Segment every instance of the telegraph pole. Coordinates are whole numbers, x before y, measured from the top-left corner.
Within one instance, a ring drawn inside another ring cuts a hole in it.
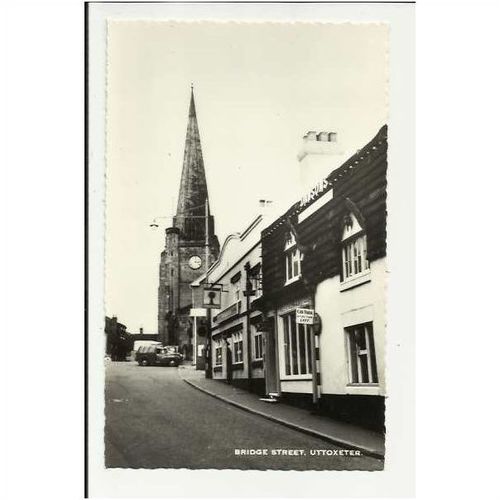
[[[252,360],[252,338],[251,334],[250,307],[250,297],[255,295],[256,292],[253,289],[250,279],[251,279],[250,272],[251,274],[251,269],[250,262],[247,262],[244,267],[246,275],[246,286],[243,294],[246,298],[246,328],[247,336],[246,340],[247,348],[248,379],[249,388],[251,391],[252,385],[252,368],[251,364]]]
[[[205,345],[205,378],[212,378],[211,361],[211,308],[207,307],[207,321]],[[205,283],[207,285],[209,284],[208,277],[210,248],[209,227],[209,213],[208,196],[205,201],[205,270],[206,274]]]
[[[198,317],[194,316],[193,321],[193,354],[192,365],[194,365],[196,370],[197,360],[197,318]],[[195,306],[194,295],[194,290],[191,286],[192,304],[192,308],[196,307]]]

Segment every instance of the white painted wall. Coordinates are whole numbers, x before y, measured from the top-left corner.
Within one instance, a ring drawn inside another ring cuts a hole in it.
[[[248,349],[247,340],[250,334],[252,360],[254,359],[253,352],[253,339],[254,335],[247,331],[247,320],[245,316],[236,318],[230,321],[220,324],[214,320],[220,312],[240,301],[240,312],[243,313],[247,311],[246,304],[247,300],[243,293],[246,286],[246,278],[245,263],[249,262],[251,267],[261,263],[261,252],[260,235],[261,231],[269,222],[269,217],[273,217],[270,210],[257,218],[240,234],[234,234],[227,238],[223,245],[219,258],[209,271],[209,281],[223,285],[223,290],[221,303],[222,309],[212,309],[212,336],[225,332],[235,326],[242,324],[243,338],[243,369],[234,370],[232,374],[233,379],[246,379],[249,375]],[[224,341],[223,346],[223,370],[213,374],[214,379],[226,379],[226,349]],[[252,378],[262,378],[264,374],[263,368],[253,368],[252,373]],[[215,344],[212,339],[212,364],[215,368]],[[239,272],[241,275],[239,281],[231,284],[231,278]],[[234,362],[235,350],[231,336],[229,342]],[[236,300],[235,290],[239,288],[239,300]],[[257,295],[250,297],[250,302],[254,301]]]
[[[333,277],[319,284],[316,291],[316,310],[321,317],[323,326],[320,338],[322,394],[348,394],[385,395],[385,334],[386,330],[385,311],[385,297],[386,263],[385,258],[370,263],[370,281],[350,289],[340,292],[340,276]],[[373,322],[373,329],[379,386],[358,386],[348,385],[349,381],[346,337],[344,328],[369,321]]]
[[[324,142],[317,140],[310,140],[304,139],[302,146],[297,157],[299,161],[299,177],[301,193],[306,193],[311,187],[338,167],[347,159],[347,155],[342,149],[338,142]]]
[[[281,380],[281,391],[289,393],[300,393],[311,394],[312,398],[312,380],[296,381],[291,381]]]

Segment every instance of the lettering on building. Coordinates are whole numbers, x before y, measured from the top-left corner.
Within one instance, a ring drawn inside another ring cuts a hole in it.
[[[327,179],[323,179],[312,187],[308,193],[307,193],[301,198],[300,207],[304,207],[309,203],[319,197],[319,195],[325,191],[330,185],[329,181]]]

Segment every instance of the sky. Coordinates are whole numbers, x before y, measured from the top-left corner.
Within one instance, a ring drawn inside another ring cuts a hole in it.
[[[108,24],[108,56],[106,122],[106,190],[105,307],[107,316],[116,316],[132,333],[143,327],[145,333],[157,333],[157,295],[160,254],[164,246],[164,229],[169,226],[175,210],[181,174],[191,86],[193,85],[211,208],[221,246],[228,234],[243,231],[258,211],[258,199],[272,200],[276,209],[284,211],[304,193],[304,186],[300,185],[297,155],[302,144],[302,137],[309,130],[336,132],[345,159],[364,146],[388,120],[387,26],[383,24],[248,23],[113,21]],[[159,228],[149,227],[155,217]]]

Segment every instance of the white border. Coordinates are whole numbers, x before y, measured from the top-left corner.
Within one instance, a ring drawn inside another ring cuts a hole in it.
[[[339,497],[366,496],[412,496],[414,489],[414,235],[414,37],[413,5],[320,4],[91,4],[89,12],[89,159],[89,423],[89,492],[91,496],[110,497],[152,496],[191,497],[331,496]],[[388,22],[390,26],[390,97],[389,143],[388,256],[391,275],[388,291],[388,333],[387,352],[388,382],[387,424],[389,428],[385,472],[300,472],[153,470],[104,470],[103,465],[103,364],[97,332],[102,331],[104,271],[104,184],[106,21],[108,17],[124,19],[237,20],[252,21]]]
[[[83,309],[83,45],[83,6],[81,0],[65,0],[31,3],[14,0],[2,4],[1,26],[9,44],[0,44],[3,73],[0,83],[4,100],[0,140],[6,161],[0,161],[4,236],[0,249],[4,271],[0,284],[3,294],[2,307],[3,358],[1,364],[3,391],[0,425],[4,432],[1,454],[0,485],[8,489],[1,498],[63,500],[83,497],[83,360]],[[418,186],[418,313],[419,359],[418,383],[418,499],[450,499],[493,498],[498,495],[498,399],[491,381],[497,380],[499,343],[497,324],[499,269],[495,267],[482,275],[470,271],[469,235],[472,226],[477,234],[487,234],[492,248],[498,247],[498,197],[498,172],[494,147],[498,140],[498,117],[500,113],[500,70],[493,62],[498,58],[500,3],[481,1],[418,0]],[[8,356],[21,342],[40,346],[41,339],[51,339],[50,359],[59,359],[53,364],[38,348],[24,352],[23,369],[15,358]],[[448,250],[446,267],[437,267],[435,246],[428,242],[440,242]]]

